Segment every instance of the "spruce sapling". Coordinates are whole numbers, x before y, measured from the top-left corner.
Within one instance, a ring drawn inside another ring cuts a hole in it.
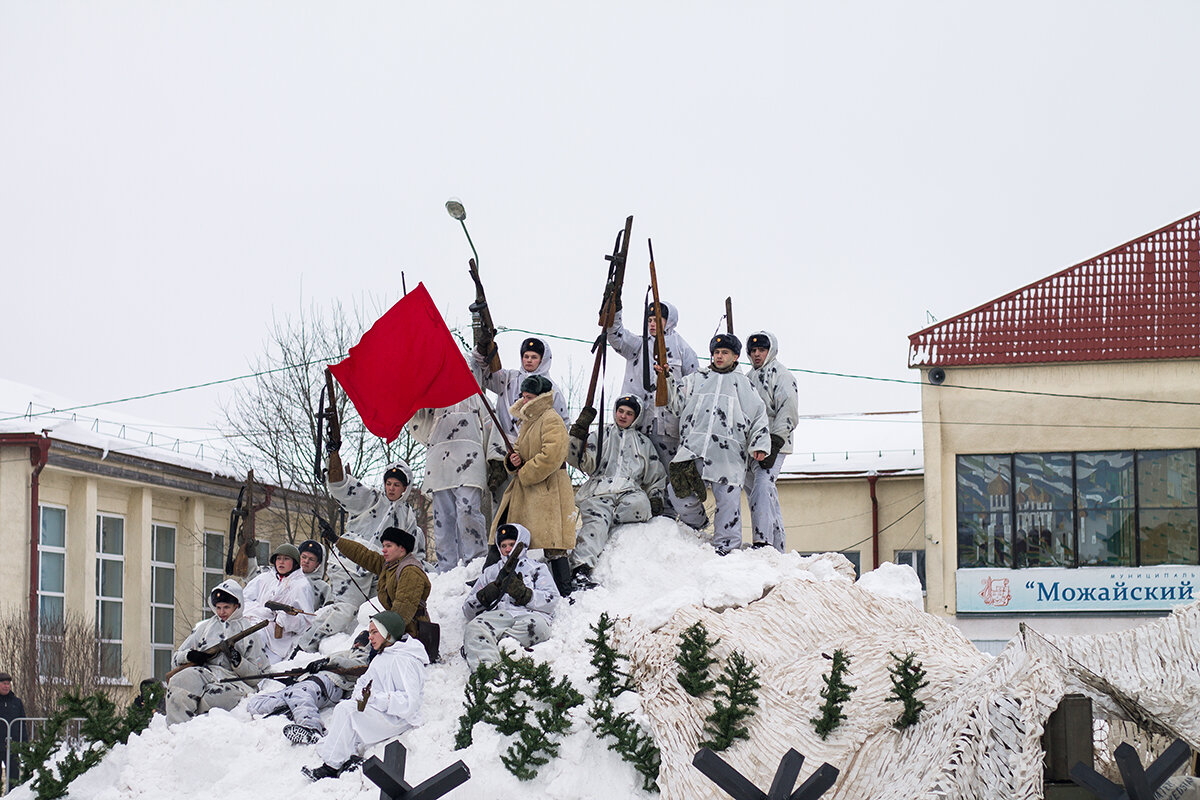
[[[676,658],[676,662],[681,668],[678,674],[678,682],[691,696],[698,697],[715,688],[716,684],[709,676],[709,668],[717,662],[717,658],[711,656],[711,649],[721,641],[717,639],[709,640],[707,630],[702,622],[697,622],[682,633],[680,638],[679,653]]]
[[[468,678],[465,689],[464,712],[459,719],[459,726],[455,738],[455,750],[463,749],[473,744],[473,728],[475,723],[483,719],[490,705],[491,685],[497,676],[499,669],[494,665],[480,663],[476,669]]]
[[[742,721],[752,716],[758,704],[756,692],[761,685],[757,677],[755,666],[738,651],[733,651],[717,681],[720,686],[717,690],[713,713],[707,717],[704,732],[709,738],[700,744],[716,751],[724,751],[736,740],[749,738],[748,732]]]
[[[829,675],[822,677],[826,687],[820,690],[820,695],[826,700],[821,708],[822,716],[811,719],[817,733],[824,740],[846,717],[841,708],[856,687],[846,683],[844,677],[848,670],[851,659],[840,649],[836,649],[832,657],[832,665]]]
[[[605,611],[600,616],[596,624],[589,627],[595,633],[594,638],[585,639],[586,643],[592,646],[592,657],[590,663],[596,669],[588,678],[597,684],[597,697],[611,698],[634,688],[628,673],[620,669],[620,662],[629,658],[618,652],[610,641],[610,633],[615,624]]]
[[[889,669],[892,684],[892,688],[887,701],[903,703],[903,711],[893,724],[897,729],[902,730],[913,725],[918,721],[925,704],[916,697],[916,692],[927,685],[926,672],[922,664],[915,659],[915,653],[909,652],[902,658],[894,653],[888,653],[895,662]]]

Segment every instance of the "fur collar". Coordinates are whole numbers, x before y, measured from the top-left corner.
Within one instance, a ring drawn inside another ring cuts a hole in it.
[[[512,416],[522,422],[528,422],[541,416],[553,408],[554,398],[554,392],[552,390],[538,396],[527,402],[520,399],[510,407],[509,411]]]

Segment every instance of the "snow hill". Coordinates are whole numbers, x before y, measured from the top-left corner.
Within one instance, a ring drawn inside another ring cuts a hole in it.
[[[836,553],[807,557],[760,548],[718,557],[696,534],[665,519],[620,528],[596,571],[602,585],[560,606],[551,639],[531,651],[590,697],[590,627],[604,610],[617,621],[616,644],[628,656],[639,691],[619,697],[618,710],[632,710],[662,748],[661,797],[667,800],[697,800],[726,797],[690,765],[712,698],[693,699],[675,681],[678,634],[699,618],[721,642],[714,654],[722,659],[737,648],[756,664],[763,684],[758,711],[749,723],[751,741],[737,743],[722,755],[765,790],[783,753],[791,746],[806,756],[801,780],[825,760],[843,771],[829,798],[1041,797],[1040,727],[1065,691],[1086,691],[1101,701],[1097,716],[1117,708],[1106,689],[1085,685],[1071,669],[1066,656],[1089,662],[1127,693],[1148,695],[1149,710],[1198,745],[1200,603],[1120,636],[1017,640],[995,661],[979,653],[954,627],[922,611],[919,583],[910,568],[885,565],[854,583],[851,564]],[[170,729],[161,717],[71,786],[73,800],[132,798],[294,800],[379,797],[379,790],[358,772],[310,784],[299,768],[319,763],[311,747],[290,746],[281,736],[285,718],[251,719],[240,707],[232,712],[215,711]],[[476,724],[473,745],[459,752],[452,749],[468,670],[457,649],[462,639],[461,599],[482,565],[478,562],[432,578],[431,613],[442,626],[442,663],[429,667],[422,708],[425,724],[399,737],[408,750],[406,779],[414,785],[461,758],[473,777],[446,797],[510,800],[650,797],[634,770],[590,731],[584,707],[576,708],[574,725],[555,758],[530,782],[517,781],[498,760],[510,742],[484,723]],[[898,706],[887,702],[889,653],[915,651],[928,670],[927,716],[903,734],[891,728]],[[809,720],[818,714],[818,692],[829,663],[822,655],[840,647],[852,655],[849,682],[859,687],[845,708],[849,719],[824,742],[817,737]],[[17,800],[32,796],[23,786],[11,794]],[[340,649],[350,637],[339,638],[325,649]]]

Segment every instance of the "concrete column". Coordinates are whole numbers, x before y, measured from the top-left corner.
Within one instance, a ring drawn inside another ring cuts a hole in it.
[[[177,644],[184,639],[201,616],[201,598],[203,581],[205,514],[205,501],[203,497],[188,496],[183,499],[180,514],[176,540],[176,583],[175,636]]]
[[[150,647],[150,601],[151,575],[153,494],[151,488],[142,486],[131,489],[125,527],[125,563],[123,589],[123,631],[122,652],[127,678],[134,684],[153,674],[152,653]]]
[[[956,612],[955,577],[957,562],[957,541],[954,482],[955,478],[954,453],[944,453],[941,401],[944,393],[929,385],[925,379],[927,371],[922,370],[922,419],[925,472],[924,476],[927,600],[926,607],[929,613],[942,616],[954,616]],[[949,481],[948,486],[943,486],[943,481]]]
[[[0,450],[0,529],[6,533],[5,541],[14,545],[0,562],[0,611],[28,615],[30,582],[29,543],[30,533],[30,478],[32,470],[29,459],[29,447],[6,447]]]
[[[65,571],[66,576],[65,595],[65,606],[67,610],[82,614],[84,618],[94,623],[96,616],[96,562],[97,486],[95,478],[81,476],[73,479],[67,516]]]

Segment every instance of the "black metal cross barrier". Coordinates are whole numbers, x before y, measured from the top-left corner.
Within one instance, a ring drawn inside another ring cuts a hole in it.
[[[383,761],[374,756],[367,760],[363,766],[363,774],[381,789],[380,800],[436,800],[470,779],[469,768],[460,760],[414,787],[404,781],[406,750],[400,742],[394,741],[386,746]]]
[[[790,748],[782,757],[769,790],[765,793],[709,748],[701,748],[694,757],[693,765],[721,789],[736,800],[817,800],[834,785],[840,771],[826,762],[792,792],[805,756]]]
[[[1190,747],[1181,739],[1177,739],[1145,770],[1136,751],[1129,743],[1123,743],[1114,750],[1114,757],[1124,782],[1124,787],[1116,784],[1100,775],[1080,761],[1073,766],[1070,773],[1072,780],[1102,800],[1153,800],[1155,793],[1172,774],[1188,761],[1191,753]]]

